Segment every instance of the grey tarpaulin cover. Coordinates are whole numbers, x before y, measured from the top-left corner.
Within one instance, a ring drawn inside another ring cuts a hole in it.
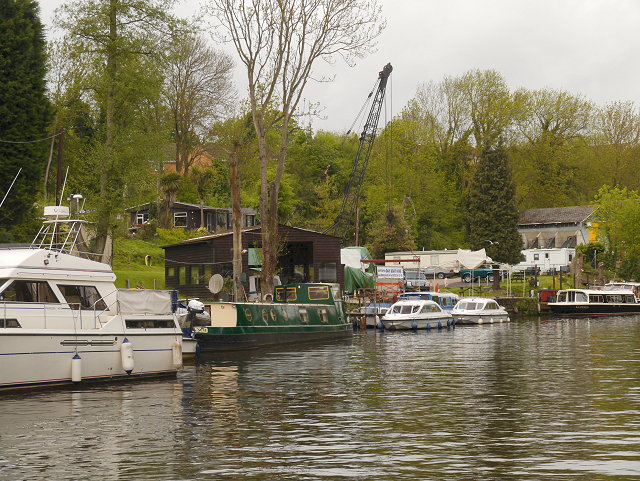
[[[120,313],[152,315],[171,315],[171,291],[165,291],[141,289],[123,289],[117,291]]]

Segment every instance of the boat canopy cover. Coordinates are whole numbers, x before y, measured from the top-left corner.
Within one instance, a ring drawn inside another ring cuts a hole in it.
[[[489,264],[494,263],[492,259],[486,255],[485,249],[484,248],[477,251],[466,250],[462,249],[458,249],[457,266],[455,267],[461,268],[474,269],[479,267],[484,264]]]
[[[359,288],[367,288],[371,289],[375,288],[375,283],[374,279],[373,274],[365,272],[359,269],[354,268],[345,266],[345,292],[352,292]]]
[[[147,289],[119,289],[117,295],[121,314],[161,315],[171,315],[171,291],[163,291]]]
[[[362,259],[373,259],[370,253],[366,247],[352,246],[353,247],[344,248],[340,250],[341,258],[341,263],[348,267],[364,270],[372,264],[365,263],[361,262]]]

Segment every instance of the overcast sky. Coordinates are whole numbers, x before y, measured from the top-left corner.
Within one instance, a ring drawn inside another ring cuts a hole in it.
[[[345,131],[351,126],[384,65],[391,62],[393,71],[387,90],[387,105],[380,118],[380,124],[398,114],[414,95],[419,84],[430,81],[440,82],[444,76],[459,76],[471,69],[493,69],[502,74],[511,90],[521,87],[536,89],[548,87],[582,95],[600,106],[616,101],[632,101],[640,107],[640,0],[540,0],[536,2],[512,0],[380,0],[388,25],[378,40],[377,51],[350,68],[338,57],[333,67],[321,61],[315,65],[314,76],[336,76],[333,83],[311,84],[306,88],[304,97],[323,106],[326,120],[313,120],[313,128],[337,132]],[[42,20],[49,27],[54,9],[63,2],[59,0],[41,0]],[[238,63],[235,77],[240,95],[245,96],[247,83],[242,65]],[[197,8],[200,0],[187,0],[176,12],[189,17]],[[236,54],[228,47],[224,48],[237,59]]]

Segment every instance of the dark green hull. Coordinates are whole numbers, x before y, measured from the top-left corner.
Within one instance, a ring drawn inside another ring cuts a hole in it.
[[[349,338],[353,336],[353,326],[348,321],[342,302],[330,299],[322,303],[276,303],[263,303],[211,304],[212,326],[196,327],[194,337],[198,342],[201,351],[211,351],[253,349],[264,346],[292,343],[320,341]]]
[[[215,351],[254,349],[266,346],[305,342],[321,341],[337,339],[345,339],[353,336],[353,329],[350,324],[339,329],[321,330],[310,330],[310,326],[304,328],[283,330],[275,328],[268,328],[261,330],[264,332],[242,332],[243,328],[208,328],[206,333],[199,331],[195,336],[202,352]]]

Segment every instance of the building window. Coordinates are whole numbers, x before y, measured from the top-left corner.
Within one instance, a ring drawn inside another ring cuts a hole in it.
[[[215,213],[213,212],[207,212],[206,217],[206,224],[207,230],[211,232],[215,231]]]
[[[549,259],[547,258],[549,258],[549,253],[545,253],[545,258]]]
[[[244,215],[243,218],[243,227],[251,227],[255,225],[255,216],[253,215]]]
[[[193,264],[190,268],[190,284],[195,285],[199,284],[200,282],[199,266]]]
[[[337,282],[337,272],[336,263],[320,263],[319,270],[319,282]]]
[[[227,229],[227,217],[226,212],[217,211],[217,222],[216,229],[225,230]]]
[[[182,266],[180,267],[179,268],[179,285],[186,285],[186,266]]]
[[[534,254],[534,260],[539,260],[539,254]]]
[[[572,254],[569,254],[568,259],[570,263],[572,260]]]
[[[178,212],[174,213],[174,227],[187,227],[187,213],[185,212]]]
[[[136,217],[136,222],[137,224],[141,224],[148,221],[149,219],[149,214],[147,213],[138,213]]]
[[[174,267],[168,267],[167,270],[167,277],[175,277],[176,273],[176,268]]]

